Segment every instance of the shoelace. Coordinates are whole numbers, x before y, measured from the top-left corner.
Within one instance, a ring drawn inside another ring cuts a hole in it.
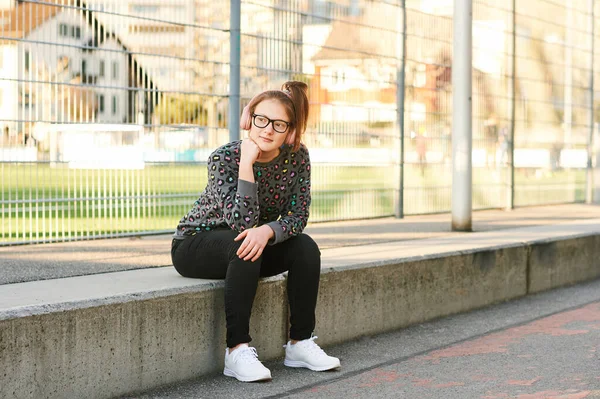
[[[313,354],[321,356],[327,356],[325,352],[321,349],[319,345],[314,342],[318,337],[319,336],[312,336],[311,338],[297,342],[295,345],[302,345],[308,351]],[[288,345],[284,345],[285,348]]]
[[[243,361],[249,364],[258,363],[260,362],[256,349],[253,347],[248,347],[244,348],[241,348],[236,350],[234,353],[239,351],[239,352],[235,358],[235,361]]]

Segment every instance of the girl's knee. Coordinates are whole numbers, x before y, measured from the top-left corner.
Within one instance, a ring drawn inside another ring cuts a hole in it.
[[[299,234],[296,238],[298,241],[300,246],[302,246],[302,249],[310,253],[313,253],[320,256],[321,254],[320,250],[317,243],[309,236],[309,235],[301,233],[303,234]]]
[[[294,238],[294,251],[297,257],[301,258],[310,263],[315,263],[320,265],[321,252],[316,242],[308,235],[304,234],[300,234]]]

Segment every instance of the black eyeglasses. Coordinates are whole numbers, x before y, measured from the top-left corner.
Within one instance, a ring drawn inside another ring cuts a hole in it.
[[[272,124],[274,130],[278,133],[286,133],[291,123],[281,120],[272,120],[264,115],[253,114],[253,123],[256,127],[261,128],[266,128],[270,124]]]

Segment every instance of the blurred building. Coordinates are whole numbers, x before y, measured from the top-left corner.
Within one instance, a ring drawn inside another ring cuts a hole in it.
[[[303,70],[314,75],[312,87],[313,102],[320,104],[310,119],[322,122],[333,121],[369,124],[393,123],[396,119],[396,92],[401,53],[402,9],[395,5],[379,2],[361,2],[359,10],[328,23],[304,26],[305,49],[318,48],[304,63]],[[589,48],[590,19],[582,2],[565,6],[556,4],[540,9],[535,2],[518,2],[516,51],[517,55],[516,98],[517,128],[524,132],[522,139],[541,142],[585,140],[589,115],[589,67],[592,54]],[[451,123],[452,107],[452,24],[453,4],[452,0],[416,0],[407,2],[407,43],[405,89],[405,118],[408,130],[417,131],[421,125],[428,131],[440,131]],[[507,1],[495,7],[474,6],[473,25],[473,84],[474,136],[485,138],[490,124],[495,124],[498,130],[509,125],[512,98],[511,85],[512,63],[512,12]],[[326,32],[326,39],[317,41],[318,32]],[[556,21],[552,25],[543,21]]]
[[[211,134],[226,137],[229,85],[229,1],[175,0],[161,3],[153,0],[99,0],[37,3],[3,0],[1,42],[0,123],[13,136],[34,121],[140,123],[156,130],[166,125],[198,125],[211,128]],[[336,129],[352,134],[366,130],[392,135],[397,133],[398,108],[397,97],[402,54],[402,32],[406,29],[405,122],[406,132],[424,130],[429,134],[438,134],[452,123],[452,0],[406,0],[407,26],[402,26],[403,11],[397,2],[366,0],[263,0],[241,3],[241,94],[243,106],[259,90],[276,87],[290,78],[308,82],[313,105],[310,130],[334,129],[322,124],[336,124]],[[581,0],[539,6],[539,1],[517,2],[516,50],[512,48],[512,0],[490,1],[473,4],[473,81],[474,137],[481,137],[510,125],[512,101],[512,53],[516,52],[516,124],[520,139],[544,142],[582,140],[588,130],[591,52],[588,2]]]
[[[2,10],[3,39],[0,43],[0,53],[3,61],[0,66],[0,101],[3,105],[0,112],[3,128],[9,130],[9,136],[23,134],[27,137],[30,133],[31,124],[37,122],[68,122],[139,123],[148,122],[155,104],[145,93],[157,91],[154,83],[118,36],[103,25],[92,12],[64,8],[47,4],[24,3],[18,2],[10,8]],[[48,42],[55,43],[55,51],[48,51]]]
[[[194,35],[196,29],[194,17],[195,8],[193,2],[185,0],[172,0],[165,2],[159,2],[152,0],[91,0],[86,3],[90,9],[94,10],[97,17],[104,25],[117,34],[122,42],[136,55],[136,59],[142,64],[150,77],[164,92],[179,92],[188,90],[192,88],[194,66],[192,61],[196,55],[196,50],[192,44]]]

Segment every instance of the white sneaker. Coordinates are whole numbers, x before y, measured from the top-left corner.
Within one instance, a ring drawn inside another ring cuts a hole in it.
[[[259,361],[256,349],[245,344],[243,344],[235,350],[229,353],[229,348],[226,349],[225,354],[225,360],[224,375],[227,376],[234,377],[240,381],[249,382],[265,380],[271,380],[271,371],[267,368]]]
[[[284,347],[286,348],[286,356],[284,361],[284,365],[290,367],[303,367],[315,371],[322,371],[329,370],[341,367],[340,360],[335,357],[329,356],[313,341],[319,337],[315,336],[305,340],[299,341],[295,344],[291,344],[290,340]]]

